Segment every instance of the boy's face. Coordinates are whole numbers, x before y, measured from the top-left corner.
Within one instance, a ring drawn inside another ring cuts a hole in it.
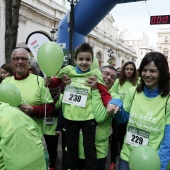
[[[79,52],[77,56],[77,59],[75,59],[75,62],[78,68],[82,71],[87,71],[90,67],[92,63],[92,54],[89,52]]]

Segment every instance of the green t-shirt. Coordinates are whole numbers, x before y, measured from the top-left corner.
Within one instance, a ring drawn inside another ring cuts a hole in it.
[[[116,79],[116,81],[115,81],[113,86],[112,87],[111,91],[115,92],[116,93],[120,96],[121,100],[124,101],[125,96],[130,87],[133,87],[133,84],[129,81],[125,81],[125,83],[121,86],[120,87],[119,80],[120,79]]]
[[[45,159],[44,151],[42,143],[42,135],[41,131],[35,122],[28,116],[19,110],[19,109],[9,106],[9,104],[4,103],[0,103],[0,170],[34,170],[45,170],[47,169]]]
[[[133,88],[130,88],[125,98],[124,103],[123,105],[125,110],[129,113],[130,113],[128,122],[126,135],[124,139],[124,144],[121,153],[121,158],[124,160],[128,161],[131,152],[136,146],[141,145],[146,145],[150,146],[156,150],[158,150],[161,142],[163,140],[164,134],[165,125],[170,124],[170,100],[167,101],[168,98],[167,96],[162,98],[159,94],[157,97],[151,98],[146,97],[143,92],[139,93],[135,92],[136,87],[131,87]],[[166,109],[165,108],[166,105]],[[166,110],[166,114],[165,111]]]
[[[92,90],[92,95],[93,113],[94,117],[98,123],[98,125],[96,128],[95,147],[96,145],[97,159],[104,158],[107,156],[109,147],[109,143],[108,139],[111,133],[111,128],[112,116],[109,116],[106,109],[103,104],[99,92],[98,94],[98,90]],[[79,158],[83,159],[85,158],[84,155],[83,138],[81,131],[80,130],[79,141]],[[120,99],[119,95],[118,95],[115,93],[111,93],[112,98],[115,98]]]
[[[42,77],[32,74],[28,74],[30,75],[26,78],[22,80],[15,80],[14,76],[5,78],[3,81],[3,82],[7,82],[12,84],[16,86],[19,90],[21,94],[22,98],[22,103],[29,104],[35,106],[37,106],[46,103],[52,103],[53,101],[53,100],[49,91],[44,85],[44,80]],[[42,129],[42,125],[43,119],[35,118],[37,117],[32,117],[36,122],[41,129]]]
[[[94,119],[92,108],[92,95],[91,88],[84,85],[85,81],[86,83],[86,78],[88,78],[90,76],[95,75],[97,78],[98,83],[104,84],[103,83],[103,81],[101,73],[99,69],[95,69],[89,72],[81,74],[77,74],[74,66],[67,66],[63,68],[62,68],[58,74],[57,77],[60,78],[62,77],[62,74],[66,74],[70,77],[72,82],[71,82],[70,86],[73,87],[74,87],[73,92],[75,88],[78,89],[77,91],[88,91],[87,96],[86,94],[87,99],[85,101],[84,99],[85,105],[85,107],[83,107],[71,104],[63,103],[62,101],[63,115],[66,119],[73,120],[82,121],[87,120]],[[65,92],[63,96],[63,100],[66,95],[67,90],[65,90]],[[79,102],[83,102],[82,100]]]

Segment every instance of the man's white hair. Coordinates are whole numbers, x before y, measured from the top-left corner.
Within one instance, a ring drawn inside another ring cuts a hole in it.
[[[14,49],[11,55],[11,60],[12,60],[14,53],[14,52],[19,51],[24,51],[26,54],[30,62],[31,58],[29,53],[26,49],[22,48],[17,48],[15,49]]]

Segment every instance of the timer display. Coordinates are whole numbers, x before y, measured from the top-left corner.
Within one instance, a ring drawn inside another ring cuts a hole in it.
[[[157,16],[150,16],[150,25],[163,24],[170,24],[170,15],[161,15]]]

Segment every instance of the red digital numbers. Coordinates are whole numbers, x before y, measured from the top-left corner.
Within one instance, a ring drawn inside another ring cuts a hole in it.
[[[164,16],[164,18],[162,22],[164,23],[162,24],[164,24],[168,23],[169,17],[168,16]]]
[[[151,16],[150,19],[150,25],[163,24],[170,24],[170,15],[162,15],[160,16]]]

